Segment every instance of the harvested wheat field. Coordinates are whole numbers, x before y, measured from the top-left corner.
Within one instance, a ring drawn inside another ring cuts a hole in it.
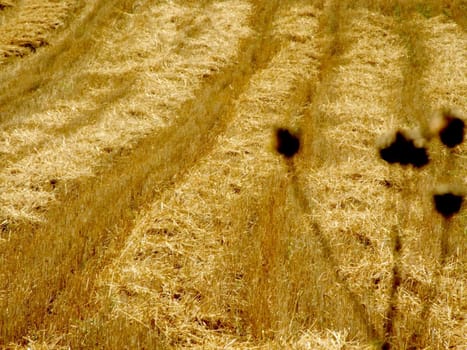
[[[467,143],[464,136],[467,119],[467,3],[463,0],[404,1],[270,0],[95,0],[0,0],[0,349],[414,349],[467,349]]]

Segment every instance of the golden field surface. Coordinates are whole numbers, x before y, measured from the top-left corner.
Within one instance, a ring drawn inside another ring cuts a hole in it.
[[[390,131],[416,129],[427,136],[432,118],[449,109],[467,120],[467,2],[463,0],[342,0],[133,0],[0,0],[0,349],[467,349],[467,213],[465,200],[460,212],[447,220],[435,211],[432,196],[438,184],[454,185],[464,191],[467,185],[467,141],[449,150],[435,137],[425,137],[431,163],[419,169],[386,163],[379,157],[376,139]],[[287,128],[300,137],[300,151],[289,160],[275,152],[275,129]]]

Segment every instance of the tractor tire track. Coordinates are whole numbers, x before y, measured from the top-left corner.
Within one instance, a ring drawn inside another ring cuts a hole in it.
[[[298,163],[298,179],[304,198],[308,198],[307,207],[312,208],[312,218],[323,238],[329,245],[325,251],[336,270],[338,280],[351,301],[341,298],[323,300],[322,310],[338,308],[350,317],[335,320],[331,316],[321,315],[324,324],[331,323],[338,329],[346,329],[358,336],[367,330],[366,340],[384,339],[382,328],[386,304],[382,303],[386,289],[375,289],[372,277],[385,284],[390,272],[387,261],[392,252],[385,249],[386,241],[381,238],[383,228],[372,227],[381,223],[378,216],[385,213],[386,199],[381,198],[382,184],[387,173],[382,165],[377,163],[377,154],[374,143],[378,136],[393,128],[399,112],[399,92],[403,79],[402,69],[404,62],[405,49],[398,38],[395,21],[378,13],[360,9],[351,9],[346,20],[339,23],[334,45],[340,55],[332,57],[337,62],[321,83],[304,122],[309,125],[305,152],[313,161],[306,163],[310,167],[304,168]],[[369,317],[367,325],[362,322],[361,310]],[[366,230],[358,229],[365,226]]]
[[[127,331],[136,339],[162,338],[169,346],[184,346],[215,347],[235,340],[236,331],[228,310],[203,303],[213,292],[216,282],[212,276],[225,248],[233,239],[236,220],[247,221],[252,214],[237,218],[233,216],[240,206],[246,212],[250,204],[268,190],[272,178],[287,176],[287,170],[281,160],[270,148],[271,133],[278,124],[296,125],[302,117],[304,107],[309,101],[310,88],[317,82],[320,51],[316,44],[319,10],[298,1],[288,6],[279,6],[273,23],[272,38],[280,43],[280,49],[253,74],[245,88],[231,107],[232,118],[224,132],[218,136],[214,146],[173,187],[157,197],[150,207],[141,213],[119,256],[106,268],[99,279],[100,305],[115,305],[109,310],[105,307],[81,325],[81,332],[88,334],[90,328],[106,319],[119,319],[123,316],[136,321],[135,331]],[[233,285],[219,298],[227,300],[237,292]],[[302,31],[295,32],[298,22]],[[124,322],[123,327],[134,328],[129,324]]]
[[[125,104],[125,98],[134,98],[143,87],[138,87],[143,70],[154,70],[158,65],[169,65],[180,64],[170,57],[179,55],[181,51],[176,42],[196,39],[201,35],[194,32],[198,24],[185,21],[186,30],[178,30],[179,25],[174,25],[167,16],[160,16],[161,11],[153,15],[162,17],[157,22],[159,29],[165,36],[157,45],[142,49],[138,47],[125,47],[125,54],[116,53],[110,60],[107,53],[111,50],[118,51],[118,45],[109,45],[108,43],[121,42],[128,33],[117,32],[107,29],[95,35],[87,45],[93,47],[82,56],[67,69],[65,78],[63,72],[51,72],[46,83],[28,97],[32,102],[30,108],[36,112],[26,117],[21,109],[15,111],[10,104],[4,107],[3,115],[9,114],[9,121],[4,123],[0,146],[4,162],[14,163],[24,158],[33,151],[37,153],[57,138],[67,138],[79,132],[81,128],[88,126],[92,128],[120,102]],[[122,26],[128,14],[113,10],[114,18],[107,28]],[[134,34],[134,41],[151,41],[145,30]],[[150,2],[138,5],[138,12],[151,11]],[[150,50],[157,50],[161,58],[159,62],[149,55]],[[43,91],[51,86],[56,86],[51,94],[44,94]],[[198,15],[203,12],[204,5],[195,9]],[[137,110],[130,110],[129,114],[142,114]],[[90,97],[84,104],[83,94]],[[98,52],[97,58],[91,56],[91,52]],[[139,59],[131,62],[133,55],[137,55]],[[134,24],[126,29],[134,31]],[[186,12],[178,16],[189,16]],[[168,6],[164,11],[171,12]],[[93,60],[93,64],[89,65],[89,60]],[[164,81],[168,86],[170,81]],[[53,102],[52,107],[50,102],[51,98]],[[139,104],[133,101],[134,106]],[[73,47],[68,51],[74,51]],[[164,79],[162,73],[160,79]]]
[[[0,116],[0,122],[2,123],[10,118],[15,109],[21,108],[35,90],[40,86],[44,86],[48,81],[48,77],[52,76],[58,65],[72,65],[76,60],[81,51],[71,49],[84,45],[91,39],[89,34],[86,29],[96,32],[98,27],[99,20],[105,21],[108,16],[113,13],[115,2],[96,1],[91,4],[88,3],[80,12],[80,16],[71,23],[68,29],[58,36],[51,46],[36,54],[23,59],[14,61],[9,65],[7,70],[0,75],[0,82],[3,88],[0,98],[0,105],[2,109]]]
[[[34,229],[28,224],[15,230],[9,242],[2,247],[3,266],[12,266],[16,264],[7,264],[8,260],[22,259],[26,265],[39,267],[37,271],[2,271],[2,289],[7,292],[0,302],[4,305],[14,305],[8,308],[2,308],[1,320],[22,320],[17,322],[8,322],[10,328],[2,328],[1,340],[8,341],[17,338],[32,328],[40,327],[48,316],[49,303],[61,294],[72,293],[77,300],[66,307],[67,312],[72,311],[77,319],[85,306],[82,302],[93,286],[82,283],[82,272],[92,276],[92,271],[100,266],[95,258],[113,241],[124,234],[126,226],[114,227],[129,220],[133,212],[159,190],[169,185],[173,176],[192,166],[211,146],[217,134],[225,128],[225,120],[217,116],[226,114],[231,100],[239,94],[255,66],[255,61],[264,54],[258,43],[264,35],[263,28],[267,27],[273,5],[269,5],[253,14],[252,27],[257,30],[239,45],[238,55],[217,72],[209,76],[206,85],[201,85],[194,97],[183,104],[179,109],[182,114],[170,129],[159,130],[156,138],[151,135],[138,139],[132,146],[114,159],[111,164],[104,165],[96,177],[84,178],[68,184],[62,193],[57,195],[58,201],[46,214],[47,222]],[[193,139],[187,140],[185,136],[193,129],[200,130]],[[226,103],[222,105],[208,103],[213,96]],[[61,233],[63,239],[58,244],[55,233]],[[29,314],[27,323],[19,316]],[[163,178],[158,172],[164,167]],[[171,164],[183,164],[183,168]],[[57,317],[64,317],[61,311]],[[52,253],[44,254],[46,250]]]
[[[161,50],[161,57],[152,58],[150,51],[153,47],[134,49],[147,56],[136,62],[129,62],[121,68],[122,63],[130,59],[132,50],[121,54],[130,56],[121,60],[117,56],[97,62],[95,69],[107,70],[111,80],[95,81],[96,74],[84,72],[77,77],[86,83],[89,75],[90,83],[80,84],[73,95],[84,97],[91,95],[91,100],[82,98],[64,110],[63,106],[69,94],[66,86],[53,93],[59,96],[57,107],[50,108],[46,95],[47,110],[43,113],[31,116],[34,133],[22,130],[26,121],[22,120],[16,135],[29,144],[23,147],[25,152],[23,158],[11,144],[18,140],[10,140],[8,131],[4,148],[14,155],[5,156],[4,162],[11,162],[1,173],[3,189],[2,193],[4,216],[20,222],[23,216],[26,220],[41,221],[42,212],[56,196],[48,181],[65,182],[81,176],[92,176],[95,168],[100,168],[99,158],[112,160],[124,148],[131,148],[137,139],[173,126],[181,105],[192,98],[195,90],[224,64],[218,61],[230,59],[210,52],[214,56],[211,62],[201,62],[206,55],[203,51],[204,42],[225,44],[219,39],[212,38],[212,34],[197,31],[204,30],[201,22],[191,27],[186,20],[181,27],[196,32],[190,35],[163,28],[169,42],[162,47],[156,42],[156,48]],[[179,13],[179,17],[191,16],[189,8],[170,6],[163,7],[161,13]],[[83,102],[93,104],[94,86],[103,90],[104,98],[98,93],[95,111],[89,111]],[[180,43],[189,42],[188,47],[171,49],[175,42]],[[157,29],[161,20],[173,26],[166,15],[155,22]],[[107,54],[112,47],[102,46],[99,56]],[[107,82],[118,83],[119,89],[108,89]],[[147,40],[150,32],[144,31],[140,40]],[[127,33],[123,32],[123,38],[118,37],[113,40],[123,41]],[[82,87],[87,85],[92,87],[81,92]],[[42,132],[38,125],[47,125]],[[198,9],[198,16],[204,11],[202,7]],[[184,89],[188,83],[193,89]],[[27,154],[32,147],[34,154]],[[60,96],[64,89],[66,97]],[[187,63],[187,57],[194,62]],[[76,112],[72,111],[76,103]],[[205,21],[210,19],[200,16]],[[84,58],[85,65],[89,58]],[[128,89],[130,83],[133,89]]]
[[[459,3],[446,11],[442,4],[318,1],[312,6],[306,0],[278,1],[236,0],[220,1],[100,1],[92,3],[74,1],[80,17],[49,37],[51,45],[0,66],[8,68],[0,73],[0,159],[3,167],[0,171],[0,347],[55,348],[179,348],[343,348],[381,347],[462,347],[465,333],[465,216],[462,212],[449,226],[448,265],[436,266],[440,218],[433,216],[431,187],[437,180],[454,178],[465,185],[465,143],[447,154],[433,138],[430,146],[433,168],[427,173],[390,168],[379,160],[374,142],[377,136],[397,128],[424,124],[442,106],[466,108],[466,35]],[[300,130],[301,152],[285,162],[274,151],[271,140],[276,126]],[[14,20],[14,8],[5,10],[6,25]],[[17,52],[29,53],[37,41]],[[396,253],[394,235],[403,245]],[[21,7],[37,0],[15,1]]]
[[[396,341],[396,346],[424,347],[430,346],[452,348],[462,347],[466,327],[461,315],[465,314],[467,305],[462,296],[467,280],[458,276],[465,276],[467,246],[465,242],[466,217],[459,216],[450,222],[449,232],[443,233],[445,227],[441,218],[433,215],[432,205],[420,205],[410,209],[413,214],[412,224],[425,228],[415,234],[406,237],[402,268],[407,273],[403,282],[403,291],[399,308],[409,310],[421,309],[420,314],[407,316],[403,321],[408,333]],[[402,34],[408,37],[408,47],[419,54],[412,58],[407,73],[416,76],[410,87],[412,94],[407,104],[418,118],[422,127],[428,129],[432,118],[444,110],[465,111],[467,107],[467,102],[464,97],[467,93],[467,36],[460,25],[444,15],[440,15],[427,19],[415,18],[406,23],[401,24]],[[466,171],[465,160],[467,148],[464,143],[452,151],[446,152],[435,136],[431,141],[430,149],[432,156],[430,177],[424,180],[429,191],[417,194],[421,202],[431,203],[433,189],[441,183],[446,183],[466,185]],[[440,263],[440,243],[442,234],[449,234],[447,249],[449,264]],[[450,290],[443,294],[442,290]],[[422,247],[419,242],[424,242]]]

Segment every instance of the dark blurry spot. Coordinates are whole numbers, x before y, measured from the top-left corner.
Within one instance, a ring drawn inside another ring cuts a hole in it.
[[[381,179],[380,184],[388,188],[391,188],[393,185],[390,181],[385,179],[386,180],[382,180]]]
[[[397,131],[394,139],[388,146],[381,148],[379,152],[382,159],[391,164],[398,163],[402,165],[411,165],[417,168],[421,168],[429,163],[429,157],[426,148],[422,147],[417,147],[412,139],[411,139],[405,135],[401,131]]]
[[[167,228],[151,228],[146,231],[146,235],[159,235],[164,236],[171,237],[175,235],[175,232]]]
[[[395,273],[393,281],[393,286],[396,288],[400,286],[401,284],[401,279],[399,275]]]
[[[365,235],[361,233],[355,233],[355,235],[358,241],[363,245],[367,247],[372,245],[371,240]]]
[[[3,233],[8,231],[9,229],[9,224],[8,220],[4,220],[4,221],[0,223],[0,232],[4,232]]]
[[[33,53],[36,52],[36,48],[33,44],[29,43],[27,43],[23,45],[20,46],[27,48],[33,52]]]
[[[427,151],[427,149],[423,147],[414,147],[412,150],[410,158],[410,164],[417,168],[421,168],[429,163],[429,157]]]
[[[201,325],[202,325],[211,330],[217,330],[221,329],[225,327],[223,321],[220,319],[215,319],[203,318],[198,321]]]
[[[358,180],[364,177],[363,176],[363,175],[356,173],[352,174],[350,174],[349,177],[353,180]]]
[[[452,148],[462,143],[464,138],[465,124],[463,120],[459,118],[450,116],[445,116],[445,125],[439,132],[439,136],[442,143],[447,147]]]
[[[58,183],[58,179],[51,179],[49,182],[53,190],[54,189],[55,189]]]
[[[451,193],[447,193],[439,194],[435,194],[433,197],[436,211],[437,211],[446,218],[449,218],[460,211],[462,204],[463,200],[463,196]]]
[[[279,128],[276,132],[276,143],[277,141],[276,148],[277,152],[283,155],[284,157],[289,158],[293,157],[299,150],[300,146],[300,142],[298,136],[294,135],[287,129]]]
[[[136,252],[134,257],[132,258],[136,261],[143,261],[145,257],[145,256],[144,252],[140,250],[141,251]]]
[[[397,235],[395,239],[394,246],[394,251],[396,252],[400,252],[402,247],[402,245],[399,235]]]
[[[238,185],[234,184],[230,184],[230,186],[233,192],[238,194],[239,193],[241,192],[241,187]]]
[[[244,278],[244,274],[242,273],[236,273],[235,275],[235,279],[240,280],[242,280]]]

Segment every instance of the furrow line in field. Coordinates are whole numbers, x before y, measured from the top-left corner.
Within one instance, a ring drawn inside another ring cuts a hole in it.
[[[14,168],[21,168],[21,159],[25,162],[52,147],[59,147],[71,139],[73,143],[87,141],[93,144],[91,151],[86,152],[91,158],[103,153],[111,153],[125,143],[125,139],[135,139],[139,134],[152,132],[151,128],[166,127],[175,120],[178,107],[190,98],[202,82],[201,76],[207,78],[215,73],[219,63],[212,61],[201,62],[200,57],[209,57],[208,53],[199,52],[206,43],[223,45],[222,39],[207,36],[201,26],[210,27],[210,22],[203,14],[203,7],[180,6],[169,4],[153,7],[149,1],[137,7],[138,12],[129,17],[117,11],[113,19],[100,32],[95,34],[88,46],[94,48],[83,53],[79,60],[52,73],[47,83],[32,95],[28,101],[29,115],[24,115],[24,108],[17,110],[13,107],[8,122],[4,123],[0,138],[0,150],[3,162]],[[133,43],[124,43],[131,34]],[[140,24],[144,22],[146,30],[140,30]],[[222,31],[222,24],[213,30]],[[153,32],[155,28],[159,31],[156,37]],[[115,32],[115,27],[123,29]],[[182,42],[186,47],[180,49]],[[120,50],[124,44],[125,50]],[[5,106],[5,113],[9,112]]]
[[[13,112],[24,107],[25,102],[30,103],[30,98],[38,88],[47,84],[49,77],[51,77],[58,66],[71,66],[83,51],[70,49],[86,46],[97,30],[99,20],[104,20],[111,13],[115,6],[115,2],[96,1],[97,2],[76,5],[76,9],[82,7],[77,18],[70,22],[66,29],[55,38],[50,46],[39,51],[35,54],[21,59],[15,60],[9,64],[5,65],[5,69],[0,73],[0,80],[3,90],[0,95],[0,105],[1,109],[0,120],[2,124],[10,119]],[[85,30],[89,29],[90,33]]]
[[[141,139],[176,125],[179,114],[187,113],[193,98],[199,99],[207,96],[195,96],[197,90],[210,83],[212,77],[218,74],[219,69],[229,61],[230,36],[245,37],[249,32],[243,27],[227,29],[228,23],[219,19],[224,15],[221,6],[213,7],[217,14],[218,23],[211,22],[210,18],[203,14],[202,7],[197,10],[197,23],[189,24],[195,8],[170,4],[153,9],[156,13],[146,13],[141,8],[141,17],[134,16],[121,35],[113,38],[110,45],[102,43],[94,70],[110,71],[111,80],[101,80],[92,73],[80,74],[73,78],[84,80],[85,84],[79,86],[75,94],[79,98],[64,109],[64,105],[68,96],[66,85],[57,91],[43,93],[46,110],[42,113],[32,115],[32,123],[50,126],[44,130],[39,127],[23,134],[20,127],[17,135],[28,143],[32,140],[32,145],[26,146],[24,150],[34,150],[33,154],[26,154],[16,162],[8,163],[9,156],[5,156],[7,165],[0,174],[2,191],[1,195],[3,216],[10,221],[21,221],[25,220],[40,221],[51,202],[55,200],[57,193],[56,187],[83,176],[93,176],[104,163],[131,149]],[[147,22],[148,30],[135,33],[135,45],[128,45],[127,51],[117,54],[112,54],[128,37],[128,30],[135,31],[139,21]],[[164,32],[167,36],[151,42],[152,30],[164,28],[163,23],[171,24]],[[13,158],[17,157],[14,145],[18,140],[9,140],[10,134],[6,134],[5,150],[12,148]],[[50,105],[50,98],[62,94],[65,89],[65,98],[59,99],[57,107]],[[53,132],[54,124],[67,131],[59,135]],[[79,120],[78,125],[66,125],[69,116],[74,120]],[[168,41],[167,47],[162,47],[158,42],[163,39]],[[109,105],[102,106],[106,101],[101,94],[110,98]],[[168,48],[177,45],[184,45],[176,50]],[[87,103],[97,110],[89,112]],[[171,23],[171,16],[181,24]],[[82,120],[86,120],[84,126],[79,127]],[[107,83],[118,82],[116,87]],[[133,63],[136,54],[140,59]],[[179,32],[170,27],[180,27]],[[159,51],[160,55],[154,55],[154,50]],[[76,114],[71,110],[77,105]],[[235,74],[235,68],[231,67],[231,73]],[[203,112],[198,110],[194,113],[198,115]],[[46,138],[41,147],[41,138]],[[215,31],[223,34],[214,36]],[[113,35],[109,27],[108,34]],[[86,79],[87,74],[92,78]]]
[[[398,346],[426,347],[430,346],[456,348],[463,345],[463,335],[467,330],[466,325],[462,318],[467,308],[467,302],[464,291],[467,284],[465,276],[467,247],[465,232],[467,217],[462,212],[451,220],[448,233],[443,219],[437,215],[433,215],[432,196],[434,189],[441,183],[455,184],[465,186],[467,177],[467,169],[465,160],[467,148],[465,143],[449,151],[435,137],[428,143],[431,159],[428,176],[414,187],[418,190],[417,197],[421,204],[409,209],[412,214],[411,224],[423,228],[407,236],[404,243],[406,247],[402,257],[402,268],[405,272],[403,283],[403,292],[400,298],[400,308],[407,310],[421,309],[420,314],[408,314],[401,322],[407,330],[398,342]],[[440,116],[443,111],[451,111],[465,118],[467,109],[467,37],[461,26],[443,14],[430,18],[417,16],[401,24],[401,35],[405,40],[411,54],[406,74],[413,76],[409,86],[410,91],[407,95],[407,107],[427,134],[434,117]],[[440,261],[441,250],[440,243],[444,234],[449,235],[445,259],[450,262],[444,265]]]
[[[304,107],[309,100],[310,87],[317,83],[320,54],[317,35],[319,10],[298,1],[294,6],[279,8],[273,24],[273,40],[277,40],[281,49],[276,55],[251,77],[248,85],[232,106],[232,118],[226,131],[217,138],[214,148],[194,166],[174,188],[165,192],[140,215],[120,254],[101,275],[98,305],[114,305],[111,309],[101,308],[98,318],[92,318],[80,324],[81,332],[88,335],[94,324],[110,329],[120,322],[126,334],[132,334],[132,340],[158,338],[163,339],[170,346],[218,346],[235,338],[237,332],[235,323],[232,319],[232,310],[226,310],[227,299],[233,297],[235,290],[224,290],[222,295],[213,298],[217,282],[214,276],[223,251],[235,237],[233,221],[246,221],[251,214],[241,218],[234,218],[235,213],[244,213],[239,207],[247,208],[250,204],[242,202],[248,199],[253,203],[263,192],[271,190],[267,187],[271,177],[287,177],[287,169],[271,148],[270,142],[275,127],[279,125],[296,125],[303,115]],[[125,318],[138,320],[134,326],[124,321]],[[119,339],[113,338],[114,344],[118,344]]]
[[[375,139],[397,124],[400,99],[399,91],[402,85],[405,49],[397,35],[396,24],[393,20],[378,13],[365,10],[348,8],[346,12],[347,18],[340,23],[336,46],[341,52],[332,70],[321,83],[304,123],[311,161],[307,169],[298,164],[300,186],[311,210],[311,217],[329,246],[324,251],[334,263],[341,288],[346,288],[351,300],[338,297],[342,294],[330,292],[336,287],[327,284],[325,274],[322,282],[329,299],[324,299],[318,309],[330,310],[329,314],[324,313],[317,316],[323,327],[350,331],[353,335],[367,339],[376,336],[382,338],[381,330],[386,308],[386,293],[391,277],[391,249],[387,239],[392,225],[396,224],[397,218],[387,219],[387,197],[381,195],[387,186],[398,187],[397,183],[387,182],[388,172],[378,161]],[[370,324],[362,324],[361,317],[351,316],[360,310],[351,309],[352,305],[362,305],[370,319]],[[345,313],[350,317],[336,319],[331,310],[339,310],[338,314]],[[371,334],[364,334],[366,328],[372,330]]]
[[[99,268],[105,259],[97,261],[111,241],[118,245],[115,235],[120,238],[125,235],[125,228],[131,227],[131,218],[137,208],[171,183],[176,176],[191,166],[210,149],[217,135],[224,129],[232,99],[239,94],[259,61],[268,59],[259,43],[266,34],[262,30],[268,26],[268,19],[275,7],[270,4],[251,15],[251,23],[256,32],[245,29],[245,20],[251,7],[249,3],[238,1],[231,1],[220,4],[213,3],[207,6],[208,13],[200,18],[207,21],[213,20],[223,28],[221,32],[211,32],[219,40],[223,40],[238,50],[237,54],[217,49],[210,62],[204,53],[205,47],[202,43],[184,49],[181,42],[180,54],[193,52],[201,56],[192,56],[195,82],[189,80],[180,82],[198,87],[192,92],[188,92],[178,83],[172,93],[186,95],[185,102],[173,111],[179,115],[169,128],[152,128],[150,124],[136,118],[128,123],[135,123],[136,135],[129,135],[117,141],[131,143],[130,147],[119,147],[121,151],[109,165],[105,165],[92,176],[93,171],[78,179],[66,181],[57,197],[57,203],[45,214],[46,222],[37,225],[37,230],[27,223],[11,233],[10,240],[3,244],[2,271],[4,285],[1,303],[12,307],[2,309],[1,321],[9,320],[8,327],[2,328],[2,340],[7,341],[25,334],[28,329],[38,327],[49,319],[62,319],[64,328],[69,326],[68,320],[79,318],[86,308],[84,300],[88,298],[93,283],[84,283],[83,279],[88,278]],[[114,125],[110,119],[105,121],[104,130],[110,134],[112,130],[123,132],[128,124]],[[88,158],[84,152],[91,151],[82,137],[82,143],[75,149],[81,151],[69,157]],[[183,74],[191,65],[181,62],[174,74]],[[30,269],[18,271],[21,265],[7,263],[20,258]],[[48,313],[55,300],[59,300],[61,295],[65,295],[63,303],[57,302],[57,312]],[[180,100],[178,95],[163,98],[171,105]],[[208,31],[208,27],[199,22],[193,30]],[[149,71],[144,74],[157,80],[159,76]],[[82,173],[84,164],[77,161],[77,170]],[[232,31],[232,15],[235,19],[236,31]],[[196,82],[196,78],[204,78],[204,82]],[[237,38],[230,38],[228,33],[235,34]],[[62,153],[58,161],[67,155]],[[65,147],[58,152],[67,152]]]

